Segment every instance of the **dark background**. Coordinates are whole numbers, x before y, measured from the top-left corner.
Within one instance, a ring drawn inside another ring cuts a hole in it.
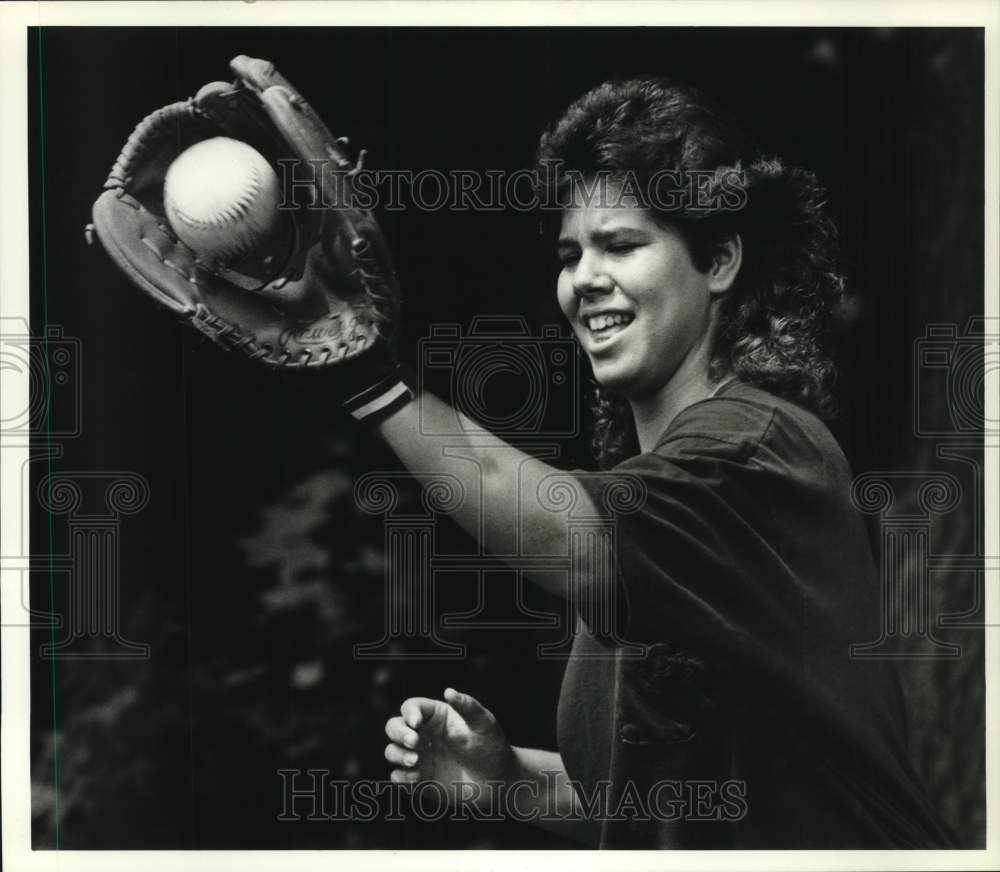
[[[452,662],[355,660],[353,644],[378,640],[383,628],[382,520],[360,513],[351,497],[354,478],[370,469],[400,470],[391,454],[346,422],[331,421],[236,356],[226,355],[152,306],[83,235],[91,204],[131,128],[155,107],[192,96],[205,82],[229,78],[227,63],[236,53],[268,58],[299,88],[334,131],[369,149],[372,168],[513,170],[530,166],[538,132],[572,97],[608,77],[654,71],[694,83],[733,107],[766,148],[817,172],[841,229],[851,297],[843,343],[842,415],[833,427],[855,470],[946,470],[961,479],[966,499],[957,510],[934,521],[937,553],[969,553],[978,516],[969,467],[934,456],[936,442],[913,434],[914,343],[932,322],[964,323],[981,311],[983,248],[983,39],[980,31],[920,29],[367,29],[59,28],[33,32],[29,39],[32,331],[54,324],[81,341],[82,434],[65,440],[39,435],[35,445],[61,444],[63,457],[35,465],[33,483],[49,472],[133,471],[150,483],[149,506],[120,523],[121,625],[125,637],[151,645],[148,661],[42,660],[37,646],[66,632],[36,631],[32,694],[34,846],[66,848],[295,848],[566,847],[554,839],[517,824],[278,822],[283,797],[278,768],[325,768],[336,778],[385,778],[383,723],[409,694],[439,695],[447,684],[472,692],[493,709],[516,744],[554,748],[555,706],[563,664],[536,658],[540,630],[448,629],[442,636],[468,645],[466,657]],[[406,293],[403,357],[416,364],[416,344],[434,322],[464,325],[479,314],[522,314],[533,331],[560,320],[554,293],[554,257],[539,244],[532,215],[409,211],[381,216]],[[936,634],[964,647],[961,659],[902,662],[913,721],[911,746],[934,798],[969,848],[985,843],[982,631],[952,627]],[[57,554],[67,548],[66,520],[32,505],[32,553]],[[935,613],[973,607],[975,586],[965,574],[935,576]],[[32,577],[35,607],[66,611],[65,580],[40,571]],[[439,607],[454,612],[476,605],[469,579],[450,578],[441,582]],[[510,612],[512,579],[491,578],[485,616]],[[588,464],[585,431],[560,443],[562,467]],[[471,548],[462,534],[442,523],[439,546],[445,554]],[[488,396],[501,407],[518,385],[497,381]],[[944,415],[948,390],[934,389],[922,400]],[[538,609],[556,605],[533,593]]]

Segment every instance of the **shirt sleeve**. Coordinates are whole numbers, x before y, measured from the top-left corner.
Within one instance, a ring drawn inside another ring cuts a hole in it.
[[[667,638],[708,656],[722,656],[729,661],[771,671],[790,668],[799,658],[802,628],[802,593],[799,579],[782,557],[783,533],[773,515],[771,495],[780,492],[785,501],[794,493],[807,499],[808,488],[797,488],[790,464],[769,462],[759,445],[770,423],[766,417],[747,421],[737,403],[719,402],[708,403],[652,452],[629,459],[612,471],[640,488],[639,507],[621,511],[612,506],[615,576],[627,617],[623,627],[626,641],[646,644]],[[596,506],[608,507],[608,477],[582,474],[578,477]]]

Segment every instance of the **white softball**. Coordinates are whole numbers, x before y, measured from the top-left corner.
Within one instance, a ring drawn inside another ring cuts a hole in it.
[[[167,218],[178,238],[202,257],[222,265],[231,265],[244,258],[272,234],[279,222],[280,183],[273,168],[261,154],[246,143],[227,137],[217,137],[197,143],[180,154],[169,167],[165,179],[163,197]]]

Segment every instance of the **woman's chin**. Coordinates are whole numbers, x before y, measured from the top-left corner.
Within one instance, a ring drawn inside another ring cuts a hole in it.
[[[607,365],[600,365],[592,367],[595,381],[604,389],[612,391],[621,395],[627,395],[634,380],[629,373],[619,366]]]

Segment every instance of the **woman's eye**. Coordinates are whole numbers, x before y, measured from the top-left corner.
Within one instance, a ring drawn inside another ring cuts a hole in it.
[[[630,252],[638,247],[637,244],[633,243],[620,242],[611,244],[607,247],[609,252],[615,254],[622,254]]]
[[[573,265],[578,261],[580,257],[579,253],[573,252],[567,252],[559,255],[559,262],[564,268]]]

